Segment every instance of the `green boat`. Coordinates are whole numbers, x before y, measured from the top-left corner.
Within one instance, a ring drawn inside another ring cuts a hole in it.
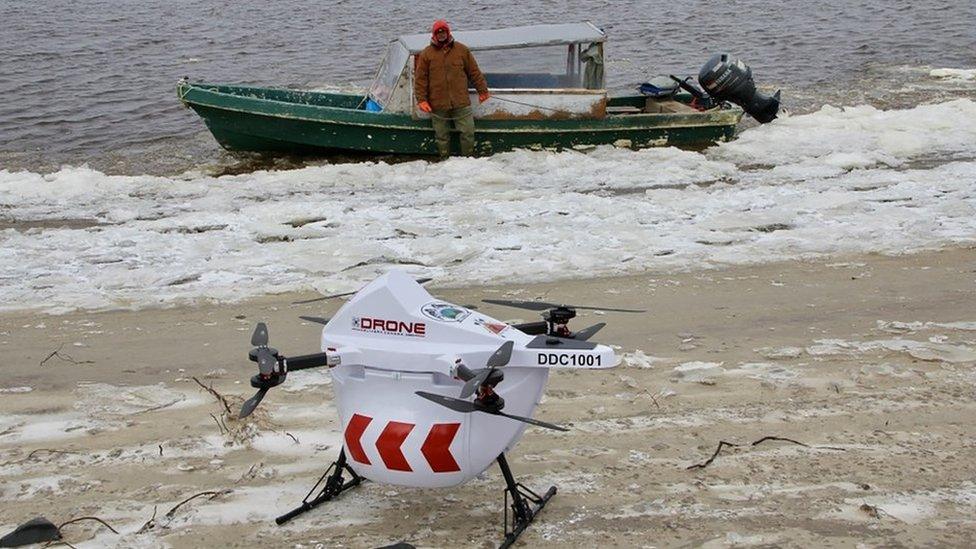
[[[695,106],[693,95],[678,90],[655,97],[640,95],[608,97],[603,68],[606,33],[589,23],[530,26],[454,33],[456,39],[474,50],[493,96],[480,106],[475,91],[470,89],[475,107],[477,153],[484,155],[521,148],[536,149],[581,149],[606,144],[632,148],[668,146],[700,148],[732,138],[743,111],[726,103],[703,111]],[[404,35],[391,42],[374,81],[365,95],[316,91],[198,83],[182,80],[177,84],[179,100],[199,114],[222,147],[235,151],[331,154],[357,152],[405,155],[437,155],[436,146],[429,116],[418,109],[413,98],[413,60],[429,42],[428,34]],[[456,133],[451,150],[459,150]]]

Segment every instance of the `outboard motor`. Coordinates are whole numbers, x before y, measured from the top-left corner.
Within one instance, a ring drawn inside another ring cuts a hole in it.
[[[740,106],[748,114],[761,123],[767,123],[776,118],[780,102],[780,90],[770,97],[757,92],[750,68],[739,60],[733,59],[727,54],[717,54],[708,60],[700,71],[698,79],[703,88],[716,100],[730,102]]]

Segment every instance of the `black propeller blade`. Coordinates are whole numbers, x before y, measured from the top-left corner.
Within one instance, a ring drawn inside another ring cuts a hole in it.
[[[573,334],[573,339],[584,341],[589,339],[607,325],[604,323],[599,323],[578,331]]]
[[[502,344],[488,359],[486,365],[490,368],[501,367],[507,365],[511,359],[511,357],[514,345],[514,341],[509,340]]]
[[[321,317],[309,316],[304,316],[300,315],[299,318],[307,321],[323,325],[327,325],[330,319]]]
[[[269,388],[262,388],[254,395],[243,404],[239,415],[239,419],[243,419],[251,414],[265,396]]]
[[[496,368],[506,366],[510,360],[514,345],[514,341],[506,341],[487,360],[486,367],[475,371],[474,376],[467,380],[460,394],[461,398],[468,398],[478,390],[489,378],[491,374]]]
[[[358,293],[359,290],[340,293],[305,300],[297,301],[292,303],[293,305],[313,303],[330,299],[349,296]],[[428,277],[415,279],[418,284],[424,284],[434,279]]]
[[[251,338],[251,345],[256,347],[267,346],[269,339],[269,335],[267,326],[264,322],[259,322],[254,331]]]
[[[647,312],[645,310],[627,309],[589,306],[583,306],[553,303],[538,301],[508,300],[491,299],[483,299],[482,302],[518,308],[534,311],[544,311],[557,308],[565,308],[587,310],[596,310],[614,312],[639,313]]]
[[[526,423],[550,429],[565,432],[569,430],[557,425],[526,417],[509,414],[488,408],[476,402],[469,401],[451,397],[420,391],[415,392],[415,394],[433,402],[439,404],[457,412],[464,413],[469,413],[477,411],[493,415],[498,415]]]

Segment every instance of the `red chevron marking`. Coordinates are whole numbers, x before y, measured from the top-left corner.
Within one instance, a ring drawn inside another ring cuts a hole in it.
[[[351,457],[356,461],[364,464],[371,465],[370,461],[365,453],[360,440],[363,434],[372,420],[372,418],[358,414],[353,414],[346,427],[344,435],[347,449],[348,449]]]
[[[384,463],[388,469],[408,472],[412,471],[400,448],[407,437],[414,427],[414,424],[390,421],[378,438],[376,442],[376,447]]]
[[[461,471],[449,448],[460,427],[460,423],[441,423],[434,424],[421,448],[423,454],[434,472],[439,473]]]

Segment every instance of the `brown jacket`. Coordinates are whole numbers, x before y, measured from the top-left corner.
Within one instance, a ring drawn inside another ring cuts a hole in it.
[[[468,82],[472,82],[479,93],[488,93],[487,82],[469,49],[459,42],[453,41],[449,44],[439,48],[432,44],[427,46],[417,57],[415,65],[414,92],[416,104],[428,100],[433,110],[447,110],[471,105],[468,93]]]

